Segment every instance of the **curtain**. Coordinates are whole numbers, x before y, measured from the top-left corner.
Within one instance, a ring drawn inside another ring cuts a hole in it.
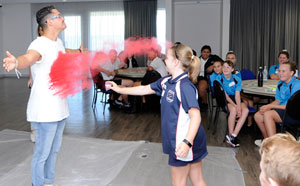
[[[230,50],[232,50],[236,53],[237,59],[237,67],[240,69],[249,69],[256,73],[259,66],[266,66],[269,68],[270,66],[278,63],[278,53],[284,49],[288,50],[290,57],[290,61],[296,61],[298,63],[300,52],[300,35],[299,31],[300,27],[300,1],[298,0],[231,0],[230,23],[230,33],[229,44]]]
[[[125,23],[123,1],[100,1],[98,2],[76,2],[54,3],[34,3],[31,5],[33,21],[33,30],[36,31],[37,26],[35,16],[36,11],[45,6],[50,5],[54,5],[56,9],[60,11],[65,18],[65,21],[68,27],[61,33],[60,37],[64,42],[66,47],[71,48],[78,49],[81,42],[87,48],[92,51],[104,49],[108,50],[114,47],[118,51],[123,50],[124,34]],[[34,33],[32,38],[36,38],[36,33]]]
[[[125,26],[125,39],[129,37],[135,36],[150,37],[156,37],[156,24],[157,4],[157,0],[129,0],[124,2]]]

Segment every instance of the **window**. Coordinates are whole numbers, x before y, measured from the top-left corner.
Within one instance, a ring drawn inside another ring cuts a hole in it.
[[[92,12],[90,13],[90,17],[89,44],[89,49],[93,51],[98,50],[114,48],[119,52],[124,49],[123,42],[124,42],[125,24],[124,11],[98,11],[96,12]]]
[[[165,53],[166,48],[165,44],[166,46],[166,13],[165,9],[158,9],[157,12],[156,23],[157,31],[157,39],[159,44],[161,45],[162,49],[162,53]]]
[[[81,16],[65,16],[64,18],[67,26],[68,27],[64,30],[62,38],[63,39],[65,44],[65,48],[76,49],[80,47],[82,41],[81,38]]]

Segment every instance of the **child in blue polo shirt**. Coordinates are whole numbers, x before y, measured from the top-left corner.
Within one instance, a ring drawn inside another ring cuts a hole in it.
[[[227,60],[231,61],[234,65],[235,66],[235,70],[234,70],[233,74],[237,76],[241,79],[242,79],[241,74],[237,68],[236,67],[236,61],[237,61],[235,52],[233,51],[228,51],[226,55],[226,60]]]
[[[287,50],[283,50],[279,53],[278,57],[278,61],[279,63],[275,65],[272,65],[269,70],[269,75],[270,79],[277,80],[279,80],[280,79],[278,73],[280,64],[281,64],[285,63],[289,61],[289,54]]]
[[[200,123],[201,119],[200,111],[197,99],[198,94],[196,88],[193,83],[197,83],[197,77],[200,70],[200,61],[198,57],[193,55],[192,49],[185,45],[179,43],[169,49],[167,53],[166,64],[167,70],[171,75],[162,78],[155,82],[145,86],[140,86],[128,88],[121,88],[113,82],[108,82],[112,84],[111,89],[122,94],[139,95],[156,94],[161,96],[162,144],[163,148],[163,152],[169,155],[169,165],[171,166],[172,182],[175,185],[186,185],[189,176],[192,183],[196,185],[202,186],[206,185],[202,175],[202,160],[207,154],[205,131]]]
[[[222,74],[222,64],[223,62],[219,60],[217,62],[216,60],[213,64],[213,72],[210,76],[209,74],[209,78],[210,86],[213,87],[213,83],[217,78],[218,76]]]
[[[260,107],[259,111],[254,116],[255,120],[261,131],[265,139],[266,138],[276,134],[276,123],[282,123],[284,115],[286,105],[289,99],[296,91],[300,90],[300,81],[293,75],[296,71],[296,62],[289,63],[291,62],[286,62],[280,65],[278,73],[280,80],[278,83],[276,91],[275,100],[271,103]],[[297,122],[291,118],[287,115],[286,119],[286,123],[290,124],[294,124]],[[256,140],[255,143],[257,146],[261,146],[261,140]]]
[[[248,115],[249,111],[245,103],[242,102],[241,99],[240,93],[241,89],[241,80],[237,75],[233,74],[234,70],[234,66],[233,62],[229,61],[225,61],[223,64],[223,74],[219,76],[218,76],[217,80],[220,82],[223,87],[225,91],[226,99],[228,103],[228,108],[230,113],[228,119],[228,123],[229,135],[226,135],[226,142],[230,144],[232,147],[236,147],[240,146],[240,145],[237,139],[237,136],[245,121]],[[238,117],[238,119],[237,123],[235,126],[235,122]]]

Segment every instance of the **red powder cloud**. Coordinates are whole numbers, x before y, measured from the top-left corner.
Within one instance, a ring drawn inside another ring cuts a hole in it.
[[[97,51],[97,52],[85,54],[83,53],[59,53],[58,57],[52,66],[50,74],[50,88],[56,91],[56,93],[62,97],[66,97],[69,95],[73,96],[74,95],[82,90],[89,90],[92,86],[92,77],[98,74],[99,70],[96,69],[102,63],[109,61],[110,57],[108,54],[103,51]],[[156,38],[151,38],[133,37],[127,39],[124,44],[124,50],[119,56],[121,61],[124,62],[127,57],[134,55],[139,56],[143,55],[147,56],[152,50],[156,51],[161,52],[161,47],[157,42]],[[171,43],[167,42],[167,48],[171,47]]]

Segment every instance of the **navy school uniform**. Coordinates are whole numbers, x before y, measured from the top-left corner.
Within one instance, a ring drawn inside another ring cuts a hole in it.
[[[184,158],[177,157],[175,154],[175,150],[176,146],[180,144],[187,135],[190,124],[190,118],[188,112],[190,108],[195,108],[199,109],[197,98],[198,93],[196,88],[193,84],[188,78],[187,72],[180,75],[172,80],[170,75],[162,78],[155,82],[150,85],[151,89],[155,91],[157,95],[161,96],[161,102],[162,138],[163,152],[169,155],[169,160],[169,164],[175,166],[181,166],[193,161],[194,160],[200,161],[202,159],[208,154],[206,144],[206,137],[205,132],[201,124],[196,135],[194,139],[192,148],[189,149],[188,155]],[[175,164],[170,161],[170,159],[175,159],[175,161],[184,162],[184,164],[177,163]]]
[[[229,80],[226,79],[223,73],[222,75],[218,76],[217,79],[220,83],[224,89],[224,90],[229,97],[235,102],[235,92],[237,91],[241,91],[242,89],[242,84],[241,80],[237,75],[233,74],[231,76]]]

